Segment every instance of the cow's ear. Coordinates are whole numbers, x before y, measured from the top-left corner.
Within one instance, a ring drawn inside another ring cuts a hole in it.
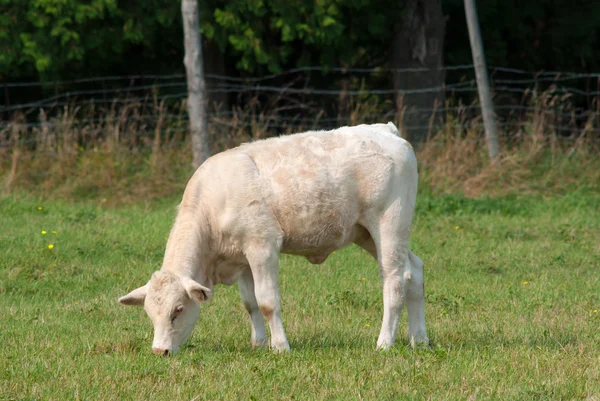
[[[126,305],[139,306],[143,305],[147,292],[148,284],[143,286],[136,289],[132,291],[128,294],[124,296],[119,298],[118,301],[122,304]]]
[[[210,297],[212,293],[210,289],[201,285],[197,282],[189,278],[182,278],[182,284],[188,295],[191,299],[199,303],[207,301]]]

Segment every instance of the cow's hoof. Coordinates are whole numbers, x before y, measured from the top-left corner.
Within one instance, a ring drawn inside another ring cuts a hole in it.
[[[413,348],[418,350],[427,349],[429,348],[429,340],[427,336],[415,336],[410,338],[410,344]]]
[[[393,345],[393,341],[391,341],[387,339],[379,339],[377,343],[377,347],[376,349],[380,351],[386,351],[390,349]]]
[[[275,343],[271,345],[272,350],[276,353],[284,353],[289,351],[290,349],[289,343],[286,341],[287,342],[279,343],[275,344]]]
[[[255,348],[261,348],[268,347],[269,345],[269,343],[268,338],[264,338],[260,339],[256,339],[252,341],[252,347]]]

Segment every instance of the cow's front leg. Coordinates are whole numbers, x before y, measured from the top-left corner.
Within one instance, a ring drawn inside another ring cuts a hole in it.
[[[290,349],[289,344],[286,337],[281,317],[280,296],[278,282],[278,270],[279,252],[276,248],[267,246],[260,247],[254,246],[246,252],[246,256],[249,262],[254,280],[255,295],[258,306],[263,315],[269,324],[271,335],[271,347],[277,351],[285,351]]]
[[[253,347],[268,346],[268,340],[263,317],[259,308],[255,295],[254,278],[253,280],[252,272],[248,267],[238,280],[239,289],[244,305],[250,316],[252,328],[251,341]]]

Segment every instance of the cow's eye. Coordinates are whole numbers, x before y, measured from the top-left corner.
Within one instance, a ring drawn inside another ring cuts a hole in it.
[[[176,318],[176,317],[180,315],[183,310],[184,307],[181,305],[175,309],[175,310],[171,318],[171,322],[173,322]]]

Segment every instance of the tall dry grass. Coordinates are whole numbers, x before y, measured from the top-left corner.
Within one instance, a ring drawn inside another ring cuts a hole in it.
[[[42,196],[95,201],[113,205],[153,199],[180,193],[191,175],[191,156],[184,102],[169,104],[152,99],[145,103],[133,103],[102,108],[91,105],[66,107],[51,112],[40,110],[36,124],[26,123],[26,115],[16,115],[0,131],[0,185],[4,193],[25,192]],[[582,128],[569,137],[563,134],[564,127],[574,126],[575,122],[564,119],[571,109],[569,99],[550,90],[542,93],[530,92],[527,96],[528,105],[535,106],[522,115],[509,117],[503,126],[501,162],[498,166],[489,165],[481,120],[472,115],[467,107],[451,108],[438,122],[433,115],[429,122],[430,135],[426,143],[415,146],[420,164],[421,187],[434,192],[461,192],[468,196],[526,193],[562,192],[583,187],[596,191],[600,189],[600,165],[598,136],[595,132],[599,127],[599,111],[592,112]],[[215,107],[209,123],[211,150],[215,153],[251,140],[331,126],[331,119],[326,119],[324,111],[304,105],[294,105],[293,113],[277,99],[267,108],[255,99],[228,112]],[[382,103],[372,96],[350,101],[346,118],[334,122],[338,125],[393,121],[401,128],[404,111],[395,114],[390,104]]]
[[[422,180],[432,191],[461,192],[467,196],[516,194],[523,193],[558,193],[581,188],[600,191],[600,143],[598,135],[598,110],[587,113],[587,118],[582,127],[578,127],[569,98],[551,89],[541,93],[532,90],[526,94],[530,108],[520,116],[513,116],[504,123],[504,129],[499,132],[502,150],[499,166],[489,163],[482,123],[479,118],[469,118],[465,108],[447,116],[443,127],[421,147],[418,156],[422,164],[421,170]],[[566,130],[570,135],[563,135]]]

